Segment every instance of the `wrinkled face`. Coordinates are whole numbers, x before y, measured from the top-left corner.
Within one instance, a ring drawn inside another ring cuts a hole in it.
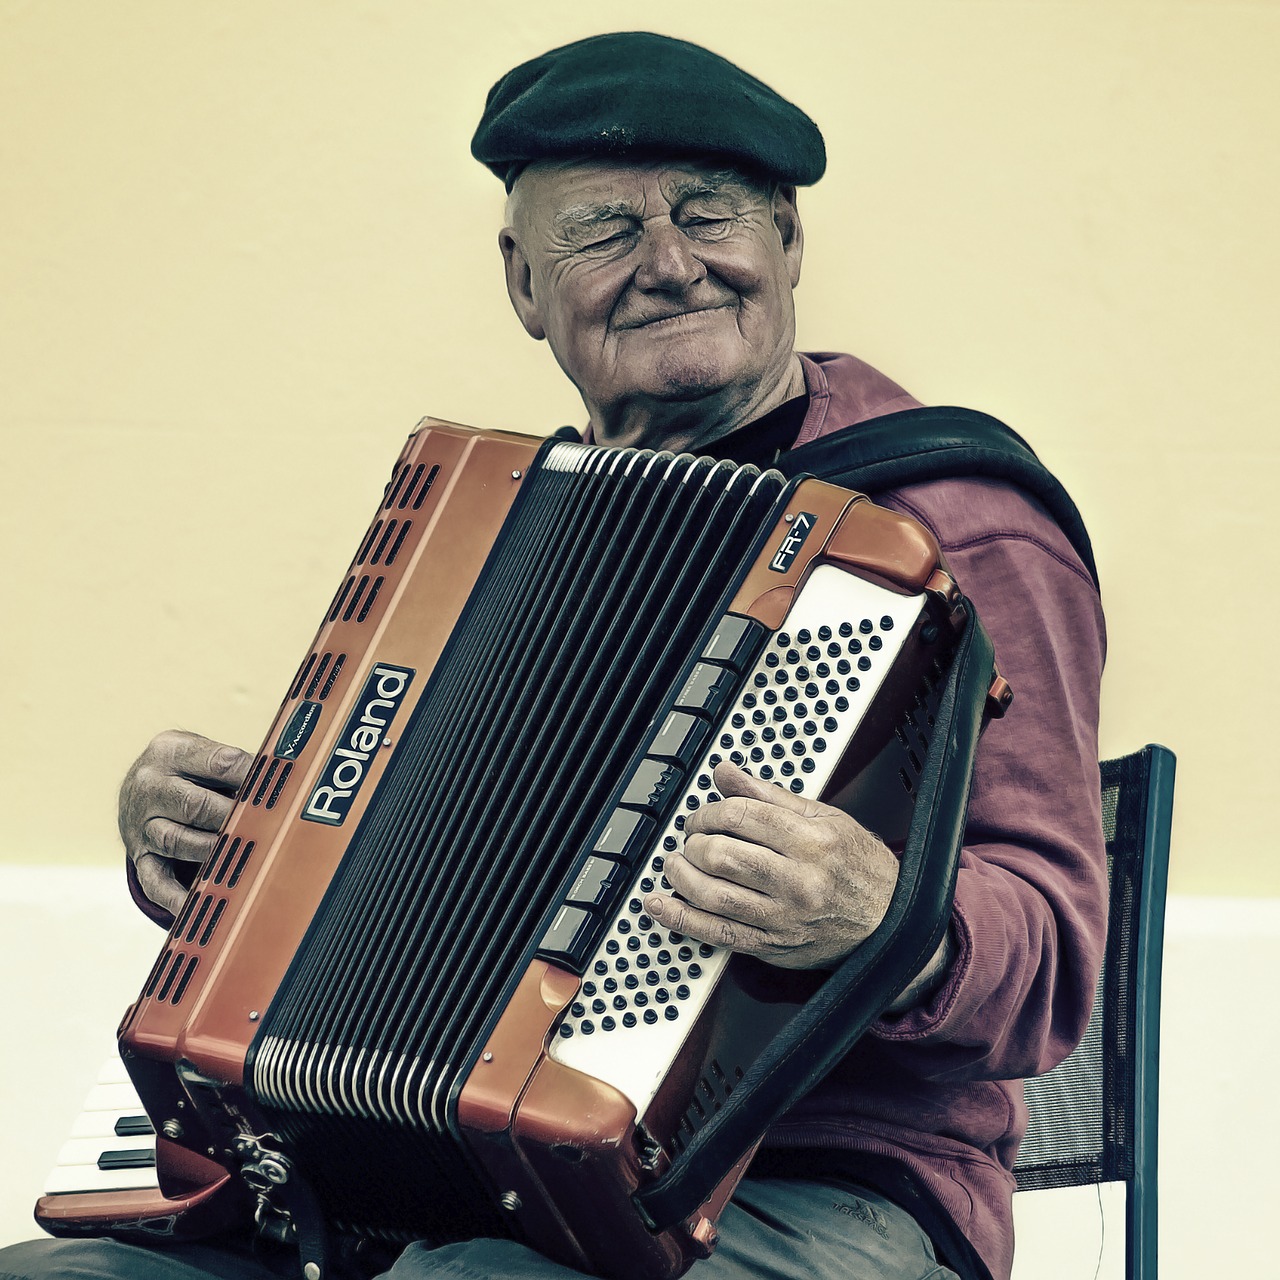
[[[733,172],[687,162],[640,164],[583,162],[535,165],[522,174],[512,194],[511,225],[500,235],[513,304],[530,334],[548,341],[561,367],[578,387],[596,422],[615,425],[638,421],[667,402],[751,400],[754,388],[784,376],[795,345],[792,291],[799,277],[802,240],[791,187],[769,191]]]

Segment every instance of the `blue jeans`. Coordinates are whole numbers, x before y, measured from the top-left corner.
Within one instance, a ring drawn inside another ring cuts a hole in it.
[[[687,1274],[690,1280],[956,1280],[955,1273],[938,1263],[932,1245],[912,1216],[874,1192],[847,1184],[793,1179],[745,1179],[719,1222],[720,1244],[710,1259],[696,1263]],[[264,1280],[298,1273],[296,1262],[282,1255],[263,1256],[243,1245],[186,1244],[160,1248],[103,1240],[43,1240],[0,1249],[0,1280]],[[391,1280],[581,1280],[581,1274],[512,1241],[481,1239],[432,1249],[420,1244],[410,1245],[383,1277]]]

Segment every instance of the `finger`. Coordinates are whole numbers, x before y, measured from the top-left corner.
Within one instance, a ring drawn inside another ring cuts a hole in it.
[[[163,817],[152,817],[143,825],[142,836],[148,851],[176,860],[202,863],[207,859],[217,839],[216,831],[199,830]]]
[[[236,805],[233,799],[198,783],[175,776],[166,781],[161,793],[157,798],[148,819],[163,818],[199,831],[217,832],[222,826]]]
[[[794,868],[793,861],[765,846],[719,834],[690,833],[686,832],[684,842],[679,851],[668,856],[664,870],[669,870],[674,860],[686,862],[708,875],[735,883],[769,896],[775,896]]]
[[[737,920],[729,919],[701,909],[685,901],[662,894],[651,894],[645,900],[646,911],[665,928],[698,941],[750,954],[767,956],[775,950],[759,928]]]
[[[811,798],[793,793],[786,787],[757,778],[743,769],[723,760],[713,771],[715,786],[722,797],[740,796],[775,805],[785,810],[808,818],[822,816],[835,811],[832,806],[823,804]]]
[[[720,764],[715,773],[716,786],[727,786],[731,794],[720,793],[722,798],[705,805],[685,819],[685,834],[722,834],[794,856],[814,841],[816,820],[837,812],[816,802],[803,800],[782,789],[755,779],[739,770]],[[797,808],[797,801],[809,808]]]
[[[676,893],[692,906],[717,917],[763,928],[770,928],[778,914],[778,904],[775,899],[748,884],[710,874],[678,853],[673,853],[665,860],[664,873]]]
[[[237,747],[217,742],[201,735],[179,730],[175,730],[164,736],[172,753],[171,757],[174,770],[194,781],[209,783],[235,792],[242,785],[252,763],[253,756]]]
[[[135,867],[139,886],[149,900],[176,916],[186,896],[187,890],[177,879],[169,865],[155,853],[144,852],[135,859]]]

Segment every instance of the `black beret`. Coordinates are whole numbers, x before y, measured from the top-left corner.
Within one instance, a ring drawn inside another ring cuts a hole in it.
[[[525,165],[542,159],[611,158],[717,155],[763,177],[803,185],[815,183],[825,170],[825,146],[817,126],[804,112],[731,62],[696,44],[645,32],[621,32],[595,36],[552,50],[511,70],[492,87],[471,145],[472,154],[505,181],[508,191]]]

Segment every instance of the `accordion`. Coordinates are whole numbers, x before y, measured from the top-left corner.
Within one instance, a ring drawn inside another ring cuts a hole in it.
[[[709,459],[483,432],[428,419],[408,439],[377,510],[222,829],[119,1036],[124,1062],[157,1132],[159,1191],[44,1198],[36,1215],[51,1232],[194,1237],[255,1217],[263,1230],[297,1238],[311,1278],[323,1274],[325,1232],[386,1244],[510,1235],[578,1268],[615,1278],[675,1276],[715,1245],[715,1223],[766,1127],[919,970],[942,936],[955,858],[915,868],[914,837],[925,795],[956,786],[933,766],[943,737],[967,767],[993,679],[990,651],[925,529],[845,488]],[[904,853],[885,946],[875,936],[832,976],[786,972],[663,929],[643,910],[690,811],[716,798],[712,770],[722,760],[842,807]],[[940,878],[933,918],[920,925],[921,876]],[[949,833],[958,845],[967,775],[964,770]],[[844,1015],[868,985],[860,1022]]]

